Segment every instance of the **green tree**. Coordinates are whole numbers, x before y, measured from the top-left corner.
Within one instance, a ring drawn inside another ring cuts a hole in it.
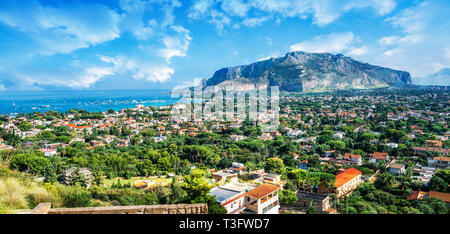
[[[285,174],[286,170],[285,165],[284,167],[283,161],[279,158],[270,158],[268,159],[267,159],[265,164],[264,167],[265,171],[268,172],[278,174]]]
[[[297,203],[298,198],[295,192],[294,192],[290,190],[281,190],[279,194],[279,199],[281,204],[286,205],[291,205],[295,204],[296,201]]]

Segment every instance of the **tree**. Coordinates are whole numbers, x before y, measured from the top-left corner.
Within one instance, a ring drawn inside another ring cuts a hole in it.
[[[375,184],[375,186],[382,189],[386,191],[386,190],[390,192],[391,187],[396,183],[395,177],[389,173],[388,172],[384,172],[379,175],[374,184]]]
[[[317,209],[315,205],[314,204],[313,200],[311,200],[308,208],[306,212],[308,214],[315,214],[317,213]]]
[[[448,188],[448,183],[441,178],[435,175],[431,178],[429,185],[431,191],[432,190],[442,192],[446,192]]]
[[[31,130],[31,128],[34,126],[30,125],[32,124],[26,121],[22,121],[17,127],[22,131],[26,131],[24,132]]]
[[[286,205],[291,205],[295,204],[296,201],[297,203],[298,198],[295,192],[294,192],[290,190],[281,190],[279,194],[279,199],[281,204]]]
[[[284,174],[286,171],[286,169],[284,165],[282,160],[279,158],[270,158],[268,159],[267,159],[265,164],[264,167],[265,171],[268,172],[278,174]]]
[[[184,178],[184,183],[183,188],[186,192],[187,194],[187,200],[191,203],[202,203],[210,199],[210,198],[207,197],[211,187],[208,182],[204,177],[205,175],[205,171],[198,169],[194,169],[191,174],[192,175],[186,175]]]
[[[211,214],[227,214],[227,210],[221,205],[216,203],[214,204],[213,204],[209,206],[208,207],[208,213]]]

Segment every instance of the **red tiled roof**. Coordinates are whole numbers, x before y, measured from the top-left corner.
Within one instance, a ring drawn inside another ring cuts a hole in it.
[[[338,188],[345,184],[357,176],[361,174],[362,174],[362,172],[354,168],[350,168],[337,175],[336,174],[336,178],[335,187]]]
[[[429,193],[429,197],[434,198],[440,199],[445,201],[446,203],[450,203],[450,193],[439,192],[435,191],[430,191]]]
[[[276,185],[267,183],[263,183],[265,184],[260,185],[254,189],[251,190],[245,194],[247,196],[255,199],[259,199],[267,195],[280,189],[280,187]]]

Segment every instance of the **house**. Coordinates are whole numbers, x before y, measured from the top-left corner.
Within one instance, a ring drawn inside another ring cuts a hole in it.
[[[450,193],[439,192],[435,191],[430,191],[428,194],[428,195],[430,198],[434,198],[442,200],[445,202],[446,202],[448,208],[450,208]]]
[[[392,174],[396,175],[400,175],[406,172],[405,167],[405,165],[400,163],[390,163],[388,167],[388,171]]]
[[[270,133],[266,132],[264,132],[256,139],[263,140],[272,140],[273,138]]]
[[[10,150],[14,148],[14,147],[8,145],[2,144],[0,142],[0,150]]]
[[[276,174],[272,173],[267,173],[263,178],[265,183],[280,184],[281,180],[281,175]]]
[[[422,199],[428,195],[428,192],[418,191],[413,191],[410,196],[408,196],[407,200],[410,201],[418,199]]]
[[[348,161],[356,162],[357,165],[362,165],[362,162],[361,155],[353,154],[349,153],[345,153],[343,158]]]
[[[428,166],[430,167],[441,168],[445,168],[450,167],[450,157],[434,157],[432,158],[428,158]]]
[[[337,197],[340,198],[349,194],[351,194],[352,191],[358,187],[358,185],[362,183],[362,172],[354,168],[350,168],[335,176],[337,177],[336,178],[335,185],[335,192]]]
[[[245,198],[244,194],[249,191],[250,191],[256,187],[248,184],[238,183],[228,183],[227,185],[215,187],[211,189],[208,195],[215,196],[216,198],[216,202],[223,206],[227,210],[227,214],[237,214],[242,212],[245,208]]]
[[[237,174],[225,172],[226,171],[220,171],[212,174],[212,177],[214,181],[220,183],[218,184],[223,184],[228,180],[233,181],[237,181]]]
[[[35,146],[35,143],[30,141],[27,141],[22,143],[22,147],[26,148],[30,148]]]
[[[298,135],[302,135],[306,133],[305,131],[299,130],[291,130],[287,132],[287,136],[292,137],[297,137]]]
[[[384,160],[382,161],[387,161],[389,160],[389,156],[388,153],[380,152],[375,152],[371,154],[369,154],[369,162],[374,163],[379,163],[377,162]]]
[[[154,137],[153,138],[156,143],[157,142],[161,142],[167,140],[167,137],[163,135],[158,136]]]
[[[245,198],[246,213],[255,214],[278,214],[280,205],[279,206],[278,192],[280,189],[280,187],[276,185],[268,183],[263,183],[265,184],[260,185],[254,189],[244,194]]]
[[[330,197],[328,194],[324,194],[314,193],[303,191],[297,191],[297,198],[298,198],[297,202],[292,205],[294,207],[298,207],[304,209],[306,209],[310,207],[311,201],[316,208],[317,213],[327,213],[330,211],[331,207],[329,201],[330,203]]]
[[[240,163],[238,163],[234,162],[230,168],[228,168],[228,172],[229,171],[233,173],[237,173],[238,175],[242,175],[244,172],[245,168],[244,164]]]
[[[413,191],[411,195],[406,199],[410,201],[413,200],[427,198],[434,198],[442,200],[446,203],[448,208],[450,208],[450,193],[439,192],[431,190],[432,191],[427,192],[419,191]]]
[[[235,141],[239,141],[245,139],[246,139],[246,137],[242,135],[231,135],[230,138],[230,140]]]
[[[53,156],[57,154],[57,150],[55,149],[40,149],[38,150],[44,153],[44,156],[48,157]]]
[[[335,132],[337,133],[333,134],[333,138],[335,138],[341,140],[344,138],[344,132]]]
[[[298,168],[305,170],[309,169],[308,168],[308,161],[306,160],[304,160],[298,163]]]
[[[412,181],[421,181],[425,183],[428,183],[436,172],[436,168],[432,167],[425,167],[417,163],[413,170],[415,174],[419,174],[412,177],[415,179]]]
[[[324,156],[327,158],[331,157],[335,152],[334,150],[329,150],[324,152]]]
[[[398,143],[387,143],[386,145],[389,149],[398,148]]]
[[[413,147],[414,152],[417,153],[425,153],[429,152],[435,154],[439,153],[440,154],[443,156],[445,156],[449,154],[450,153],[450,149],[446,149],[434,147]]]
[[[426,144],[431,147],[442,147],[442,142],[438,140],[426,140]]]

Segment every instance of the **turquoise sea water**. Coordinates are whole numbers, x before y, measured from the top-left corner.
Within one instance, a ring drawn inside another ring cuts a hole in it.
[[[0,91],[0,114],[30,113],[35,112],[43,112],[51,110],[62,112],[72,109],[82,109],[91,112],[106,111],[110,109],[117,110],[136,107],[136,105],[153,106],[163,106],[175,103],[178,99],[171,98],[170,90],[70,90],[66,91],[56,90],[50,91]]]

